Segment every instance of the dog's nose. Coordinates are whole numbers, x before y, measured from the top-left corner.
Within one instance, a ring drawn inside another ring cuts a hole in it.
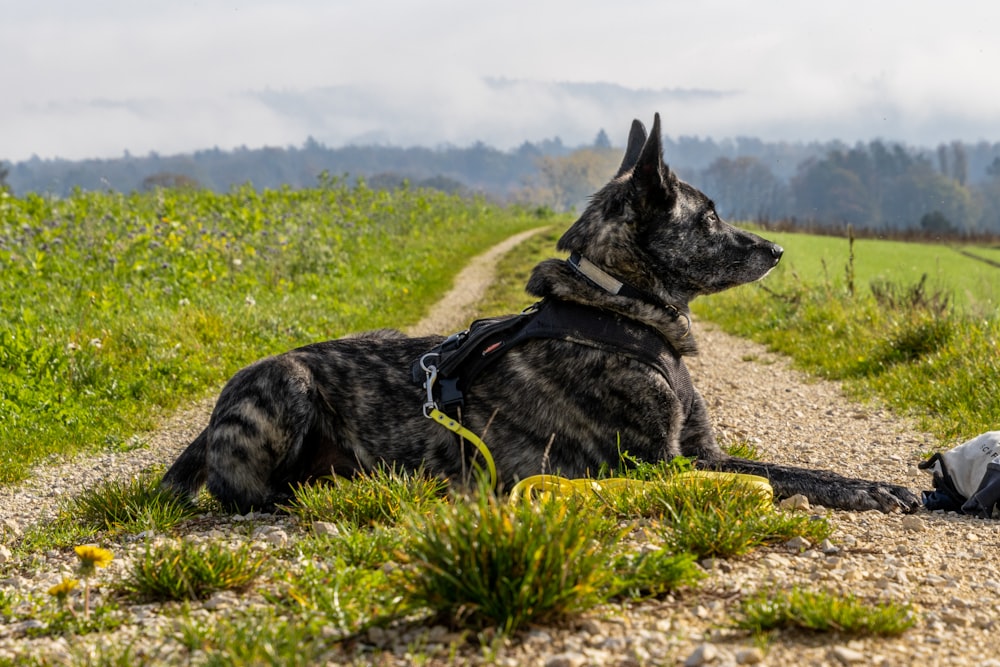
[[[772,244],[771,251],[773,256],[776,261],[780,259],[784,253],[784,249],[780,245]]]

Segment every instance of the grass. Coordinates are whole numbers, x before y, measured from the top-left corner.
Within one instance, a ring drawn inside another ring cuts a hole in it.
[[[547,622],[593,606],[605,600],[613,588],[614,573],[606,567],[621,533],[605,516],[588,512],[571,497],[566,502],[502,504],[489,492],[480,492],[472,499],[442,506],[429,514],[412,518],[408,531],[414,536],[404,550],[404,562],[410,565],[406,593],[418,605],[428,608],[451,623],[477,627],[490,625],[508,634],[529,622]]]
[[[853,296],[840,281],[817,284],[805,283],[787,271],[768,277],[763,285],[750,285],[699,300],[694,304],[697,314],[718,323],[725,331],[753,339],[791,357],[799,367],[819,376],[843,381],[848,391],[861,401],[877,400],[905,414],[915,414],[922,427],[936,434],[946,444],[995,428],[995,416],[1000,413],[1000,318],[994,312],[984,315],[953,305],[951,293],[931,286],[925,278],[914,283],[880,282],[858,287]]]
[[[854,268],[856,285],[861,289],[874,282],[888,282],[906,285],[916,284],[926,274],[929,286],[952,294],[958,307],[981,313],[992,312],[1000,302],[1000,269],[961,254],[957,250],[964,250],[990,258],[991,249],[983,247],[953,247],[949,245],[868,239],[857,239],[854,243]],[[758,231],[764,236],[786,249],[776,274],[793,274],[801,283],[813,285],[845,281],[850,244],[848,238],[805,234]]]
[[[325,522],[363,527],[378,524],[392,525],[398,522],[403,511],[415,506],[422,507],[440,498],[447,488],[444,480],[421,474],[399,474],[383,469],[377,469],[371,473],[359,475],[350,480],[339,477],[327,478],[324,483],[309,485],[298,489],[287,510],[305,522]]]
[[[199,545],[186,540],[176,543],[147,544],[141,554],[135,558],[131,571],[121,584],[121,588],[141,600],[174,601],[204,599],[217,591],[228,590],[240,591],[246,589],[262,574],[267,558],[257,553],[251,544],[246,542],[234,548],[229,544],[214,543]]]
[[[780,629],[794,628],[816,632],[838,632],[848,634],[891,636],[899,635],[915,625],[916,619],[912,605],[889,601],[870,604],[850,594],[841,595],[822,591],[809,591],[796,587],[786,591],[773,590],[760,592],[744,599],[741,603],[735,627],[758,634]]]
[[[194,516],[197,509],[172,493],[159,488],[160,473],[156,471],[147,471],[129,480],[113,480],[101,482],[65,503],[60,515],[63,521],[71,521],[82,527],[95,532],[102,531],[113,533],[138,533],[146,530],[165,531]]]

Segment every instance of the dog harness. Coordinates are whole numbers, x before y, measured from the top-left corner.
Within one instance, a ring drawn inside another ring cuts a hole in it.
[[[550,339],[561,340],[627,356],[648,366],[664,377],[680,401],[685,416],[690,413],[695,394],[689,373],[678,352],[653,328],[607,310],[547,297],[519,315],[477,320],[465,331],[454,334],[412,363],[411,372],[413,382],[428,389],[428,403],[425,407],[425,413],[438,406],[443,410],[463,405],[464,395],[482,372],[518,345],[532,339]]]

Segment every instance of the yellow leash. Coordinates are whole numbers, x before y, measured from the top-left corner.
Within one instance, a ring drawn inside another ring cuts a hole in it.
[[[528,500],[535,497],[547,499],[557,496],[565,496],[574,494],[629,490],[640,492],[645,491],[650,484],[670,483],[695,485],[725,481],[741,482],[760,491],[762,507],[769,507],[773,502],[773,489],[766,478],[754,475],[735,473],[696,470],[676,474],[664,480],[649,481],[618,477],[599,479],[586,478],[570,479],[554,475],[536,475],[520,480],[511,490],[509,500],[512,504],[524,499]]]
[[[488,474],[488,480],[491,488],[495,488],[497,483],[497,474],[494,460],[486,444],[475,434],[466,428],[456,420],[449,417],[435,407],[429,410],[428,415],[430,418],[461,437],[471,442],[478,450],[485,460]]]

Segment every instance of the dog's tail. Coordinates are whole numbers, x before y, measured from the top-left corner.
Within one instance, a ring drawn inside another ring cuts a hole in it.
[[[206,429],[187,447],[164,475],[161,482],[161,488],[169,490],[193,502],[198,492],[205,483],[207,475],[207,442],[208,438]]]

